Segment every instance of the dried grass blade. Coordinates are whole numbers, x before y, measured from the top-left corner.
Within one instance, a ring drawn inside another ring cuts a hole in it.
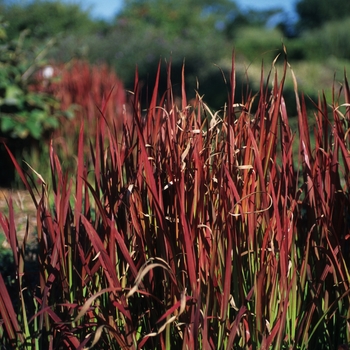
[[[151,270],[157,267],[160,267],[171,274],[173,272],[172,271],[169,265],[162,259],[156,259],[162,262],[148,264],[148,262],[146,262],[139,272],[135,280],[135,283],[126,296],[126,298],[129,298],[137,291],[140,284],[144,276]]]
[[[240,324],[243,317],[247,311],[247,307],[246,306],[242,306],[239,310],[239,311],[235,319],[230,328],[230,330],[227,345],[227,349],[233,349],[234,340],[235,340],[237,333],[241,332],[240,331]],[[243,329],[243,333],[245,331],[247,331]]]

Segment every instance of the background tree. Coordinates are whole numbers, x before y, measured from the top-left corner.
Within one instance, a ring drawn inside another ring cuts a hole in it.
[[[74,33],[78,35],[82,35],[98,31],[104,25],[104,21],[97,21],[92,19],[89,10],[83,10],[78,4],[70,3],[64,3],[58,0],[51,1],[45,0],[21,1],[16,1],[2,0],[0,7],[1,13],[8,23],[7,34],[10,39],[17,38],[23,30],[30,30],[30,38],[38,40],[42,40],[54,37],[60,34],[70,34]]]
[[[117,71],[127,86],[132,87],[135,67],[137,64],[141,78],[147,86],[154,78],[155,70],[160,59],[172,61],[175,93],[180,84],[181,70],[184,59],[186,60],[186,74],[189,92],[194,95],[197,77],[200,83],[209,79],[215,89],[216,80],[213,76],[217,75],[222,83],[222,77],[220,72],[213,64],[218,64],[227,49],[225,37],[222,27],[231,12],[236,10],[235,3],[227,0],[211,1],[186,0],[181,2],[156,0],[147,1],[141,0],[131,0],[125,2],[125,6],[115,19],[111,33],[104,42],[96,43],[99,47],[95,52],[111,50],[108,43],[113,42],[114,46],[111,53],[112,59]]]
[[[334,20],[338,20],[350,15],[350,1],[346,0],[333,0],[330,4],[329,0],[300,0],[296,5],[296,10],[299,16],[299,20],[298,25],[299,30],[311,29],[316,28],[322,26],[326,22]]]
[[[228,13],[225,25],[225,32],[229,40],[236,38],[242,27],[243,28],[253,27],[256,28],[264,28],[272,17],[282,12],[282,9],[277,8],[261,11],[253,10],[251,9],[243,12],[237,6],[235,10]]]

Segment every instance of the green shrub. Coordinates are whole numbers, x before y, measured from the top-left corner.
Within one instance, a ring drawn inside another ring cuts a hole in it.
[[[350,44],[348,38],[348,34],[350,30],[350,19],[348,16],[347,18],[335,21],[327,22],[320,28],[306,32],[303,36],[302,40],[303,40],[307,59],[309,59],[321,61],[328,57],[336,57],[339,59],[349,59],[350,55]]]
[[[65,115],[59,109],[59,104],[55,98],[51,95],[34,91],[32,88],[33,80],[33,74],[38,69],[46,64],[45,57],[46,50],[52,43],[41,49],[36,49],[32,50],[23,48],[27,33],[25,30],[17,40],[9,40],[6,34],[6,24],[0,20],[1,33],[0,42],[0,139],[11,146],[17,157],[21,157],[24,151],[37,155],[44,141],[48,139],[49,134],[59,125],[58,118]],[[15,178],[11,164],[8,164],[8,157],[1,144],[0,146],[0,156],[3,162],[4,167],[0,172],[0,182],[1,186],[7,186],[14,185]],[[37,162],[32,165],[37,166]]]
[[[0,53],[0,131],[3,136],[7,136],[11,138],[20,138],[24,139],[30,136],[35,139],[40,139],[44,135],[46,131],[55,129],[58,125],[57,114],[57,101],[48,95],[32,92],[30,89],[32,75],[38,67],[42,66],[46,63],[43,57],[45,49],[37,54],[22,50],[23,43],[27,33],[23,32],[17,41],[7,41],[5,32],[1,40]]]
[[[277,55],[281,53],[281,44],[283,41],[283,35],[279,30],[275,29],[266,29],[262,27],[242,27],[238,29],[238,30],[233,40],[233,45],[235,49],[237,55],[241,55],[247,59],[249,63],[254,62],[261,62],[262,58],[266,62],[272,62]]]
[[[102,38],[96,35],[85,41],[87,44],[89,61],[94,62],[101,60],[101,52],[103,52],[104,58],[115,70],[128,89],[133,89],[135,66],[138,68],[140,80],[144,86],[148,84],[150,89],[152,81],[150,77],[155,76],[157,64],[160,60],[171,61],[174,73],[174,87],[181,85],[180,77],[183,62],[186,57],[186,73],[188,90],[190,94],[196,87],[196,78],[203,82],[213,69],[213,64],[218,62],[218,57],[222,57],[226,46],[223,37],[218,35],[217,31],[210,27],[198,28],[189,26],[176,36],[170,36],[164,31],[154,26],[150,25],[140,28],[134,23],[120,21],[114,31]],[[166,86],[165,78],[161,83]]]
[[[77,35],[82,35],[89,34],[103,27],[103,23],[99,21],[94,21],[91,17],[89,11],[84,11],[78,3],[69,3],[58,0],[31,0],[29,1],[4,1],[0,2],[0,9],[2,14],[8,23],[7,33],[10,39],[16,39],[23,30],[29,30],[31,35],[28,39],[26,46],[31,45],[38,44],[38,42],[43,42],[59,35],[64,36],[73,33]]]

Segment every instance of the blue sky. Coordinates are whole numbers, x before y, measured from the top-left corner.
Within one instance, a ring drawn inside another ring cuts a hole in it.
[[[112,18],[118,11],[122,6],[124,0],[64,0],[68,2],[83,4],[83,8],[91,7],[94,17],[108,19]],[[272,7],[282,7],[286,12],[293,13],[294,5],[297,0],[283,0],[285,1],[277,0],[237,0],[235,1],[242,9],[253,8],[251,9],[261,10],[268,9]]]

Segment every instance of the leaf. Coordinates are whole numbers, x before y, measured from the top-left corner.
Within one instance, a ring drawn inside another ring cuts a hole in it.
[[[16,342],[18,336],[20,341],[23,345],[24,341],[24,338],[20,327],[17,319],[17,315],[15,311],[9,294],[3,279],[2,274],[0,274],[0,311],[4,324],[7,335],[14,345]]]

